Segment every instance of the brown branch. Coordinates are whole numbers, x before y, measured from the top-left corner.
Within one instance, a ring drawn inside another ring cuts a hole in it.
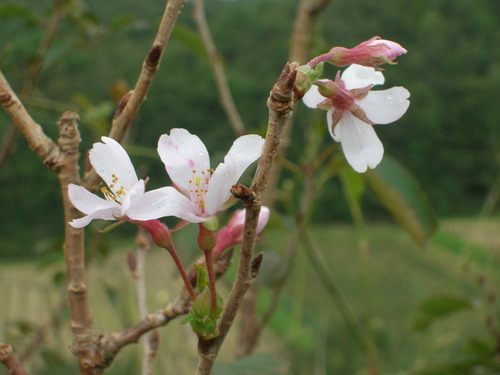
[[[223,108],[236,135],[239,136],[245,134],[245,127],[235,104],[228,84],[227,79],[221,59],[220,55],[217,50],[213,40],[206,20],[204,8],[204,0],[195,0],[194,13],[194,17],[201,37],[208,55],[219,94],[219,99]]]
[[[325,8],[329,4],[330,0],[301,0],[298,6],[291,39],[291,45],[289,61],[295,61],[304,64],[309,60],[309,50],[314,24],[316,19]],[[267,206],[273,206],[276,198],[276,193],[282,169],[280,163],[274,163],[270,176],[269,185],[263,198],[263,203]],[[280,158],[285,158],[291,139],[293,124],[293,119],[290,118],[283,134],[279,152]]]
[[[212,340],[199,340],[198,351],[200,356],[196,375],[209,375],[222,344],[232,324],[246,292],[251,285],[258,272],[258,265],[262,259],[261,255],[254,260],[253,256],[256,236],[256,230],[261,204],[262,195],[267,185],[272,166],[280,143],[280,139],[287,121],[291,115],[294,106],[293,87],[296,75],[295,64],[286,64],[277,82],[274,86],[268,99],[269,117],[268,127],[264,147],[251,188],[246,191],[239,186],[235,186],[238,194],[243,194],[239,197],[247,207],[246,214],[243,240],[240,259],[236,278],[218,324],[220,335]]]
[[[56,144],[48,137],[44,133],[40,125],[33,120],[22,104],[19,99],[10,86],[2,73],[0,71],[0,102],[11,119],[16,125],[28,141],[29,147],[39,155],[45,165],[50,169],[57,172],[61,161],[61,156],[60,151]]]
[[[78,358],[81,374],[92,374],[95,348],[95,330],[91,311],[89,305],[85,269],[84,244],[84,229],[75,229],[68,223],[81,215],[70,202],[68,194],[68,187],[70,183],[79,184],[79,169],[78,165],[80,136],[77,125],[79,120],[78,115],[72,112],[65,112],[58,121],[59,132],[60,136],[58,141],[61,153],[64,157],[58,177],[63,198],[65,229],[64,251],[67,271],[67,287],[72,319],[70,325],[73,335],[73,342],[72,351]]]
[[[145,59],[139,76],[134,89],[131,94],[123,110],[114,118],[110,132],[110,137],[120,141],[136,115],[145,98],[148,91],[158,70],[164,50],[169,40],[177,18],[187,0],[169,0],[167,4],[153,44],[148,54]]]
[[[54,0],[52,11],[47,21],[44,34],[40,42],[36,51],[35,56],[28,68],[23,85],[20,91],[20,96],[23,97],[31,95],[37,79],[38,79],[44,59],[55,36],[61,20],[65,17],[68,12],[68,8],[66,2],[61,0]],[[0,169],[2,168],[11,152],[14,148],[17,133],[15,124],[11,122],[3,133],[0,151]]]
[[[12,375],[28,375],[28,372],[24,369],[13,355],[12,348],[11,346],[4,343],[0,343],[0,361],[7,369]]]
[[[187,0],[168,0],[165,10],[152,46],[143,63],[142,68],[136,83],[134,89],[125,95],[119,104],[111,125],[109,136],[120,142],[134,119],[140,107],[144,101],[159,67],[163,53],[170,37],[177,18]],[[85,172],[83,185],[92,190],[96,189],[100,179],[93,169]]]
[[[147,254],[151,247],[151,238],[145,229],[139,227],[135,239],[137,249],[136,252],[136,265],[133,270],[133,275],[136,281],[136,291],[137,291],[139,314],[141,319],[145,318],[148,312],[147,301],[145,277],[145,262]],[[141,375],[147,375],[151,374],[152,368],[152,361],[155,355],[151,355],[153,351],[151,347],[150,338],[148,333],[145,333],[143,338],[142,347],[142,368]]]
[[[285,254],[286,258],[290,261],[287,265],[286,274],[282,277],[274,288],[270,303],[259,321],[255,321],[252,325],[253,330],[246,330],[247,334],[245,336],[246,340],[241,340],[242,344],[237,357],[247,356],[253,352],[258,342],[263,330],[269,321],[276,309],[278,305],[279,298],[294,266],[295,255],[298,248],[300,238],[304,231],[306,222],[311,210],[316,190],[314,183],[313,173],[305,173],[305,186],[300,201],[300,206],[295,216],[295,228],[292,233],[292,237],[289,239]],[[256,301],[250,300],[248,308],[254,310]],[[258,293],[254,293],[256,299]]]
[[[98,346],[99,349],[96,355],[102,368],[109,366],[112,362],[114,358],[123,347],[133,343],[137,343],[142,336],[150,331],[165,325],[177,317],[187,314],[190,309],[192,300],[186,289],[184,288],[175,302],[169,304],[165,307],[145,316],[140,322],[120,333],[105,334],[100,336]],[[220,278],[227,270],[231,263],[232,252],[228,252],[214,263],[214,271],[216,279]],[[203,256],[194,264],[202,264],[204,260]]]

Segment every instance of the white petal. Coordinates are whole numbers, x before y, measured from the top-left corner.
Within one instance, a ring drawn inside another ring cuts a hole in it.
[[[71,183],[68,187],[68,192],[69,198],[71,202],[77,209],[83,213],[88,214],[92,214],[97,211],[109,210],[110,212],[108,220],[114,220],[113,213],[120,212],[119,207],[120,207],[117,203],[108,201],[97,196],[98,195],[93,194],[86,189],[80,186]],[[103,219],[107,219],[104,216]]]
[[[73,221],[69,222],[70,225],[75,228],[82,228],[88,225],[93,219],[91,216],[88,215],[81,218],[72,220]]]
[[[387,124],[395,121],[402,117],[408,108],[410,103],[408,99],[410,95],[409,91],[402,87],[394,87],[388,90],[370,91],[366,97],[356,101],[366,113],[368,119],[374,123],[379,124]]]
[[[113,208],[104,209],[95,211],[88,215],[78,219],[75,219],[68,223],[75,228],[80,228],[85,226],[89,224],[92,220],[96,219],[109,220],[116,220],[115,216],[120,216],[120,209],[115,207]]]
[[[264,143],[264,139],[257,135],[247,135],[239,138],[234,142],[231,148],[221,164],[217,167],[211,178],[207,194],[205,200],[207,215],[215,215],[222,207],[226,201],[230,198],[231,194],[230,189],[239,179],[248,166],[261,156]]]
[[[89,154],[90,161],[97,173],[105,182],[115,194],[122,185],[127,190],[137,183],[138,179],[134,168],[128,155],[121,145],[113,139],[106,137],[102,137],[103,143],[95,143]],[[115,177],[118,177],[118,181],[114,181]]]
[[[337,125],[334,130],[334,132],[332,132],[332,128],[333,118],[332,118],[335,108],[331,108],[333,109],[328,110],[327,115],[327,123],[328,129],[331,135],[335,141],[340,142],[338,124]]]
[[[158,152],[162,161],[165,164],[166,170],[174,184],[180,189],[182,193],[189,197],[190,184],[189,181],[193,176],[193,169],[199,172],[208,170],[210,167],[210,161],[208,152],[202,141],[195,135],[190,134],[186,129],[172,129],[169,135],[165,134],[160,137],[158,145]]]
[[[125,196],[122,201],[121,210],[121,216],[125,216],[127,211],[129,207],[133,205],[144,195],[145,189],[145,184],[144,180],[141,179],[132,187],[127,191]]]
[[[343,116],[337,125],[336,130],[341,141],[343,151],[348,162],[356,172],[363,173],[369,168],[374,168],[379,164],[382,159],[384,151],[383,146],[375,132],[372,125],[366,123],[354,116],[349,111],[345,111]]]
[[[174,216],[192,223],[198,223],[204,221],[204,217],[197,216],[192,202],[185,196],[173,187],[165,187],[147,192],[127,210],[127,215],[131,220],[145,221],[170,216]]]
[[[303,103],[307,106],[311,108],[317,108],[318,105],[326,99],[325,97],[320,94],[317,86],[313,85],[307,92],[302,99]]]
[[[369,85],[375,85],[384,83],[385,79],[382,73],[378,71],[371,67],[367,67],[355,64],[352,64],[342,73],[341,78],[344,82],[348,90],[365,87]]]

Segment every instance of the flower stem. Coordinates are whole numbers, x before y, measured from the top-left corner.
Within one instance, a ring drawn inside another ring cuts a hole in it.
[[[186,272],[184,268],[176,250],[173,244],[169,245],[171,246],[165,247],[166,249],[170,254],[175,263],[184,282],[186,288],[190,296],[193,301],[196,299],[196,295],[190,282]]]
[[[217,307],[217,302],[215,282],[215,277],[213,268],[212,251],[210,250],[204,250],[204,252],[206,263],[209,282],[209,286],[211,295],[211,311],[212,315],[214,315],[216,311]]]

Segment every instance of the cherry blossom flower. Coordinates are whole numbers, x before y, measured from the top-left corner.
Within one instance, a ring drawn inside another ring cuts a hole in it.
[[[217,241],[213,251],[214,260],[218,258],[222,252],[230,247],[240,243],[243,241],[243,230],[245,218],[245,209],[240,209],[235,211],[233,215],[225,227],[221,228],[217,234]],[[270,215],[270,211],[268,207],[262,205],[259,215],[256,233],[258,234],[263,230],[267,223]]]
[[[184,129],[172,129],[169,135],[165,134],[160,137],[158,145],[158,152],[175,187],[166,187],[163,196],[157,204],[161,216],[174,216],[191,223],[201,223],[213,218],[224,206],[231,196],[230,189],[239,179],[248,166],[261,156],[264,139],[257,135],[246,135],[239,138],[234,142],[223,162],[214,170],[210,168],[210,159],[207,149],[201,140]],[[140,214],[134,218],[140,220],[144,215]]]
[[[336,81],[324,80],[316,81],[315,85],[305,94],[303,100],[305,105],[312,108],[319,108],[327,110],[327,121],[329,131],[334,140],[341,143],[343,151],[349,164],[358,172],[363,173],[369,168],[375,168],[382,160],[384,149],[373,128],[374,124],[388,124],[397,120],[408,110],[410,93],[404,87],[394,87],[387,90],[369,91],[374,85],[383,84],[385,79],[382,73],[372,68],[353,64],[345,70],[341,76],[337,75]]]
[[[103,179],[107,186],[101,188],[102,198],[75,184],[70,184],[68,188],[69,199],[77,209],[87,216],[74,220],[69,224],[76,228],[86,227],[93,219],[114,220],[128,220],[140,216],[142,221],[158,218],[156,209],[158,198],[164,195],[165,188],[145,192],[145,181],[137,178],[136,172],[128,155],[122,146],[116,141],[107,137],[102,137],[102,143],[95,143],[89,154],[89,159],[97,174]]]

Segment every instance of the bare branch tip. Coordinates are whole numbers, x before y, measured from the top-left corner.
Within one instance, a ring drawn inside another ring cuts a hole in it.
[[[240,184],[236,184],[232,186],[231,191],[234,197],[241,200],[243,204],[247,207],[253,204],[256,198],[255,194],[252,190],[252,189],[246,187]]]
[[[4,343],[0,343],[0,362],[2,362],[12,355],[12,347],[9,345]]]

